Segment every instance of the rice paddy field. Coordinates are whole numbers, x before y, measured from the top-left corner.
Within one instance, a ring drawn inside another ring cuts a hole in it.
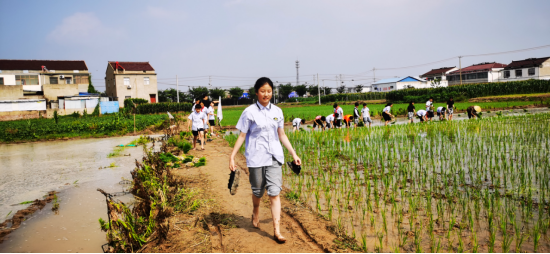
[[[290,122],[296,117],[308,120],[308,121],[312,120],[319,115],[326,116],[333,113],[333,109],[332,104],[328,105],[281,106],[285,118],[285,122]],[[506,108],[515,106],[522,107],[520,106],[534,105],[541,102],[529,101],[514,101],[510,102],[500,102],[454,103],[458,110],[466,110],[466,108],[472,105],[478,105],[484,110],[491,110],[497,108]],[[223,114],[224,118],[220,125],[225,126],[235,126],[242,112],[247,106],[241,107],[234,107],[223,109]],[[368,104],[372,116],[373,115],[379,115],[386,104]],[[392,110],[394,114],[401,111],[404,115],[409,104],[394,104]],[[340,105],[344,111],[344,114],[353,114],[354,105]],[[415,104],[417,110],[425,109],[425,102]],[[434,105],[436,108],[440,106],[446,106],[446,102],[435,102]],[[362,104],[358,107],[362,109]]]
[[[285,186],[290,189],[286,197],[305,204],[336,225],[336,230],[356,239],[361,251],[378,252],[550,252],[548,203],[550,196],[550,113],[516,115],[457,121],[448,121],[381,127],[288,133],[290,140],[303,162],[302,172],[298,177],[285,166],[283,170]],[[292,158],[287,154],[286,159]]]

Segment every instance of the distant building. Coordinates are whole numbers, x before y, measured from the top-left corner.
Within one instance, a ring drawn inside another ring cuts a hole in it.
[[[77,95],[81,92],[87,92],[89,84],[89,72],[85,61],[81,60],[16,60],[0,59],[0,86],[21,86],[17,89],[22,91],[27,95],[43,95],[47,94],[52,96],[45,99],[56,100],[58,96]],[[12,99],[22,99],[18,94]],[[12,87],[12,90],[18,87]]]
[[[384,79],[378,81],[372,84],[372,92],[386,92],[403,89],[410,88],[428,88],[429,86],[425,80],[419,77],[406,76],[408,77],[400,77],[396,78]]]
[[[499,76],[499,81],[513,81],[533,79],[537,79],[550,80],[550,57],[544,57],[542,58],[531,58],[523,60],[513,61],[502,70],[500,71]]]
[[[440,80],[440,86],[448,86],[448,84],[447,75],[451,72],[452,72],[459,69],[455,67],[441,67],[443,68],[434,69],[419,76],[422,78],[426,79],[428,83],[430,83],[436,79]]]
[[[156,103],[158,99],[157,75],[153,67],[147,62],[114,62],[108,62],[106,72],[105,82],[106,86],[106,95],[119,102],[120,107],[124,107],[124,100],[128,98],[139,98],[148,100],[151,103]]]
[[[483,62],[485,63],[476,64],[472,65],[461,70],[456,70],[451,72],[447,75],[449,83],[449,86],[456,85],[464,84],[475,83],[483,83],[494,82],[498,81],[499,76],[499,72],[507,66],[504,64],[493,62]],[[462,74],[462,80],[461,82],[460,73]]]

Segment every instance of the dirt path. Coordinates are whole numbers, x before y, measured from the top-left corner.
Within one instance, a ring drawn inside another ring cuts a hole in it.
[[[282,204],[281,232],[287,239],[286,244],[278,244],[273,237],[273,229],[268,197],[264,194],[260,209],[260,218],[261,224],[260,229],[254,228],[251,223],[252,206],[251,189],[248,179],[248,172],[244,156],[240,153],[236,161],[239,168],[243,169],[237,195],[231,196],[227,187],[229,175],[228,162],[232,149],[225,140],[219,138],[207,143],[205,151],[190,151],[191,155],[207,157],[207,165],[196,169],[185,169],[177,172],[183,177],[196,176],[207,182],[205,193],[216,207],[209,211],[202,220],[207,223],[210,237],[211,248],[183,248],[153,249],[153,251],[226,252],[346,252],[353,251],[344,246],[336,244],[338,237],[330,231],[330,223],[322,219],[300,204],[290,202],[281,196]],[[181,230],[171,237],[172,242],[184,238],[185,230]],[[198,238],[194,241],[189,241],[187,245],[201,245]]]

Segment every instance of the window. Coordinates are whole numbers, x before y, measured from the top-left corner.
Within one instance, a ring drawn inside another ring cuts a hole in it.
[[[504,78],[509,78],[510,76],[510,71],[504,71]]]
[[[125,99],[130,99],[132,97],[130,96],[125,96]]]
[[[38,75],[16,75],[16,85],[38,85]]]
[[[478,79],[487,78],[488,78],[488,73],[486,72],[482,73],[478,73],[477,76]]]
[[[66,84],[72,84],[72,78],[70,77],[65,77],[65,80]]]
[[[522,71],[520,68],[519,70],[515,70],[515,76],[518,77],[522,77]]]
[[[4,78],[2,77],[0,77],[0,85],[4,85]]]
[[[125,77],[124,80],[124,85],[130,85],[130,78],[129,77]]]
[[[535,75],[535,68],[529,68],[528,71],[528,75],[531,76]]]
[[[144,77],[144,85],[149,85],[150,84],[149,79],[149,77]]]
[[[56,77],[51,77],[49,78],[50,84],[58,84],[58,78]]]
[[[86,75],[79,75],[75,76],[75,84],[86,84],[90,83],[88,81],[88,76]]]

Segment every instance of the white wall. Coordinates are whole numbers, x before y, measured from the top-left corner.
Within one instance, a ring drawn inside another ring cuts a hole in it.
[[[532,79],[539,79],[540,71],[539,67],[531,67],[535,69],[535,75],[528,76],[528,69],[531,69],[529,68],[521,68],[522,72],[522,77],[517,77],[515,71],[518,69],[507,70],[500,70],[498,74],[498,82],[516,81]],[[504,78],[504,75],[505,71],[509,71],[511,73],[510,74],[509,78]],[[550,77],[540,77],[540,79],[549,79]]]
[[[16,75],[10,74],[0,74],[0,77],[3,77],[4,81],[4,85],[16,85],[15,76]]]

